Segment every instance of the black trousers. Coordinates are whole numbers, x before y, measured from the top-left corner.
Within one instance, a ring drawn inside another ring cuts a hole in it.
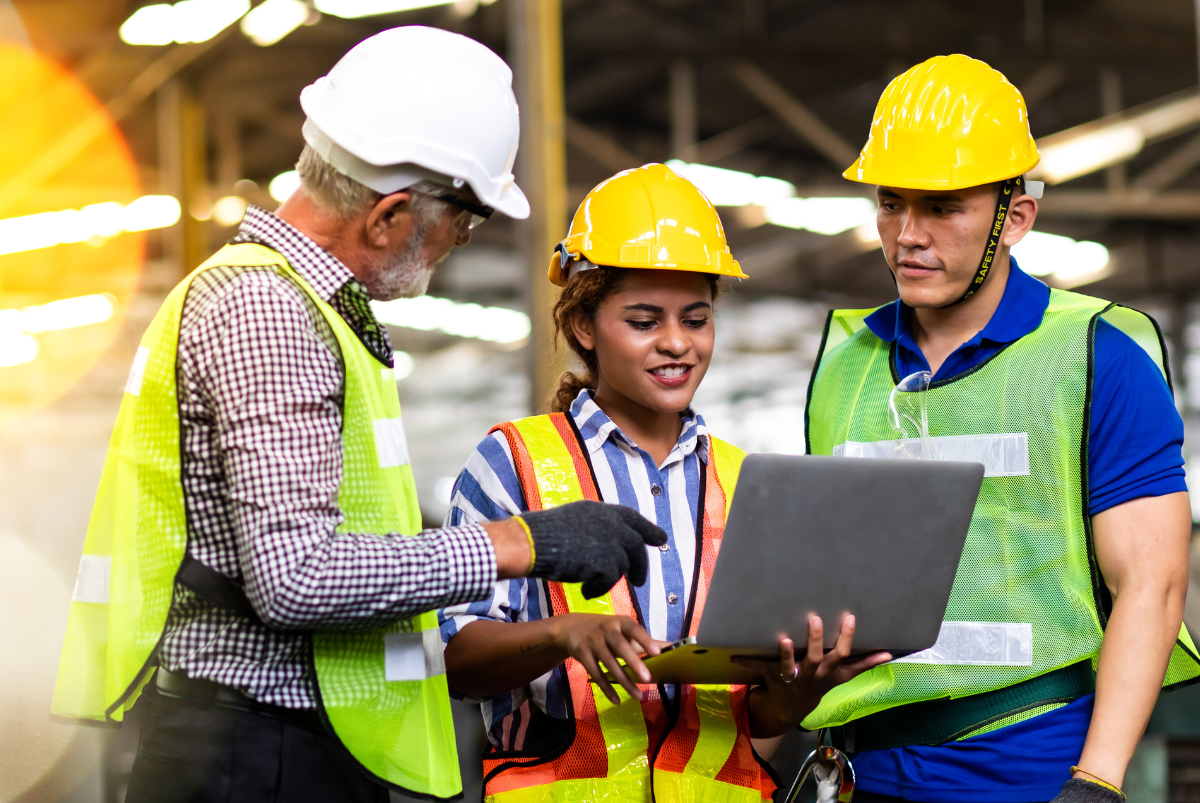
[[[301,718],[285,718],[263,711],[240,709],[163,696],[151,688],[147,690],[149,708],[142,729],[125,803],[389,803],[387,788],[369,779],[333,738]]]

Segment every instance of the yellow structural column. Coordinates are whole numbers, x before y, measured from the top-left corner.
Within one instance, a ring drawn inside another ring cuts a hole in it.
[[[519,183],[530,197],[531,218],[521,226],[522,253],[527,265],[529,310],[532,324],[530,343],[531,408],[535,412],[547,412],[549,400],[564,366],[565,349],[555,349],[554,327],[551,312],[559,291],[546,278],[548,260],[556,245],[566,233],[567,216],[562,49],[561,0],[517,0],[510,4],[511,59],[516,73],[516,86],[521,112],[521,135],[518,162]]]

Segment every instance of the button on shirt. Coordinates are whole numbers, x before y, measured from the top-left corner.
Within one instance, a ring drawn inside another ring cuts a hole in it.
[[[410,537],[337,532],[344,519],[336,500],[343,473],[342,440],[345,369],[333,330],[307,294],[273,268],[213,268],[200,274],[192,281],[181,313],[177,367],[184,499],[188,521],[188,555],[242,584],[263,624],[213,606],[177,584],[158,658],[162,666],[174,672],[231,686],[261,702],[294,708],[315,707],[314,689],[307,662],[311,628],[382,626],[415,613],[490,595],[496,575],[494,554],[487,533],[474,524]],[[392,353],[386,331],[373,316],[365,287],[338,260],[280,218],[250,206],[234,242],[257,242],[279,251],[324,301],[331,303],[381,364],[391,365]]]
[[[569,411],[589,453],[602,501],[634,508],[667,532],[669,542],[661,548],[647,547],[649,570],[647,582],[634,590],[649,633],[656,639],[675,641],[681,638],[696,565],[698,495],[709,448],[707,431],[702,417],[689,409],[682,414],[682,428],[677,443],[661,465],[656,465],[648,453],[637,446],[594,402],[588,390],[582,390]],[[501,520],[528,510],[506,437],[498,431],[486,438],[469,458],[454,487],[447,526]],[[518,750],[539,735],[527,728],[504,720],[514,710],[527,724],[529,700],[543,713],[560,720],[568,718],[565,674],[562,665],[524,687],[482,701],[482,712],[491,742],[498,750]],[[511,622],[535,621],[551,615],[545,581],[523,578],[497,582],[490,601],[444,608],[439,614],[443,642],[448,642],[462,627],[478,619]]]
[[[938,746],[920,746],[862,752],[854,758],[860,789],[927,803],[956,803],[965,799],[985,803],[1020,803],[1052,799],[1069,777],[1069,767],[1078,761],[1090,722],[1094,694],[1025,721],[978,736]],[[1183,425],[1163,375],[1149,357],[1129,336],[1101,320],[1097,322],[1094,343],[1094,370],[1088,450],[1089,515],[1093,515],[1133,499],[1186,491],[1182,455]],[[1020,270],[1014,259],[1001,303],[986,326],[949,356],[932,379],[949,379],[975,368],[1039,326],[1049,303],[1049,287]],[[910,331],[912,309],[898,300],[867,316],[865,323],[880,339],[897,344],[895,370],[900,378],[930,367]]]

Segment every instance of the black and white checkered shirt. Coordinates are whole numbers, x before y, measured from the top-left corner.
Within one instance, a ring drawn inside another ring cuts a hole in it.
[[[497,577],[494,552],[486,532],[476,525],[427,531],[415,537],[335,532],[345,518],[336,503],[343,470],[341,433],[345,369],[332,329],[308,296],[274,268],[213,268],[195,277],[184,304],[179,337],[177,375],[182,435],[182,470],[190,556],[241,583],[265,625],[213,606],[178,584],[159,653],[160,665],[174,672],[231,686],[261,702],[296,708],[315,707],[313,681],[308,668],[309,631],[315,628],[364,628],[380,626],[412,614],[490,596]],[[379,360],[390,367],[393,357],[387,334],[371,311],[366,289],[340,261],[273,214],[250,206],[234,242],[258,242],[279,251],[322,299],[333,305]]]

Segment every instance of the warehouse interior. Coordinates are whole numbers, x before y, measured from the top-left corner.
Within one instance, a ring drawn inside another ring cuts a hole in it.
[[[108,731],[52,725],[46,715],[79,552],[112,426],[139,337],[171,288],[232,236],[248,203],[272,209],[297,185],[294,164],[302,147],[299,93],[363,38],[398,25],[430,25],[472,36],[512,66],[523,125],[516,172],[535,209],[528,222],[495,216],[438,269],[427,297],[377,306],[397,351],[396,371],[422,511],[427,526],[443,521],[455,475],[491,425],[540,410],[566,357],[553,344],[546,262],[585,193],[611,173],[650,162],[669,162],[713,198],[748,280],[722,289],[714,363],[696,401],[712,430],[749,451],[803,453],[805,395],[828,309],[886,304],[895,294],[874,230],[874,193],[840,177],[865,140],[876,100],[892,78],[929,56],[960,52],[989,62],[1022,91],[1043,160],[1035,177],[1047,183],[1035,234],[1014,253],[1023,267],[1044,281],[1138,308],[1157,319],[1168,345],[1174,393],[1186,425],[1189,480],[1200,474],[1200,248],[1200,5],[1186,0],[1021,0],[997,6],[933,0],[188,0],[173,5],[132,0],[0,0],[0,57],[13,79],[0,91],[0,324],[0,632],[14,649],[0,653],[0,802],[122,803],[137,727]],[[1200,696],[1164,696],[1131,771],[1130,800],[1167,801],[1200,794]],[[464,703],[456,708],[468,800],[479,792],[477,752],[483,739],[476,714]],[[798,733],[776,762],[782,774],[793,772],[808,742]],[[1196,558],[1186,620],[1200,629],[1200,558]]]

